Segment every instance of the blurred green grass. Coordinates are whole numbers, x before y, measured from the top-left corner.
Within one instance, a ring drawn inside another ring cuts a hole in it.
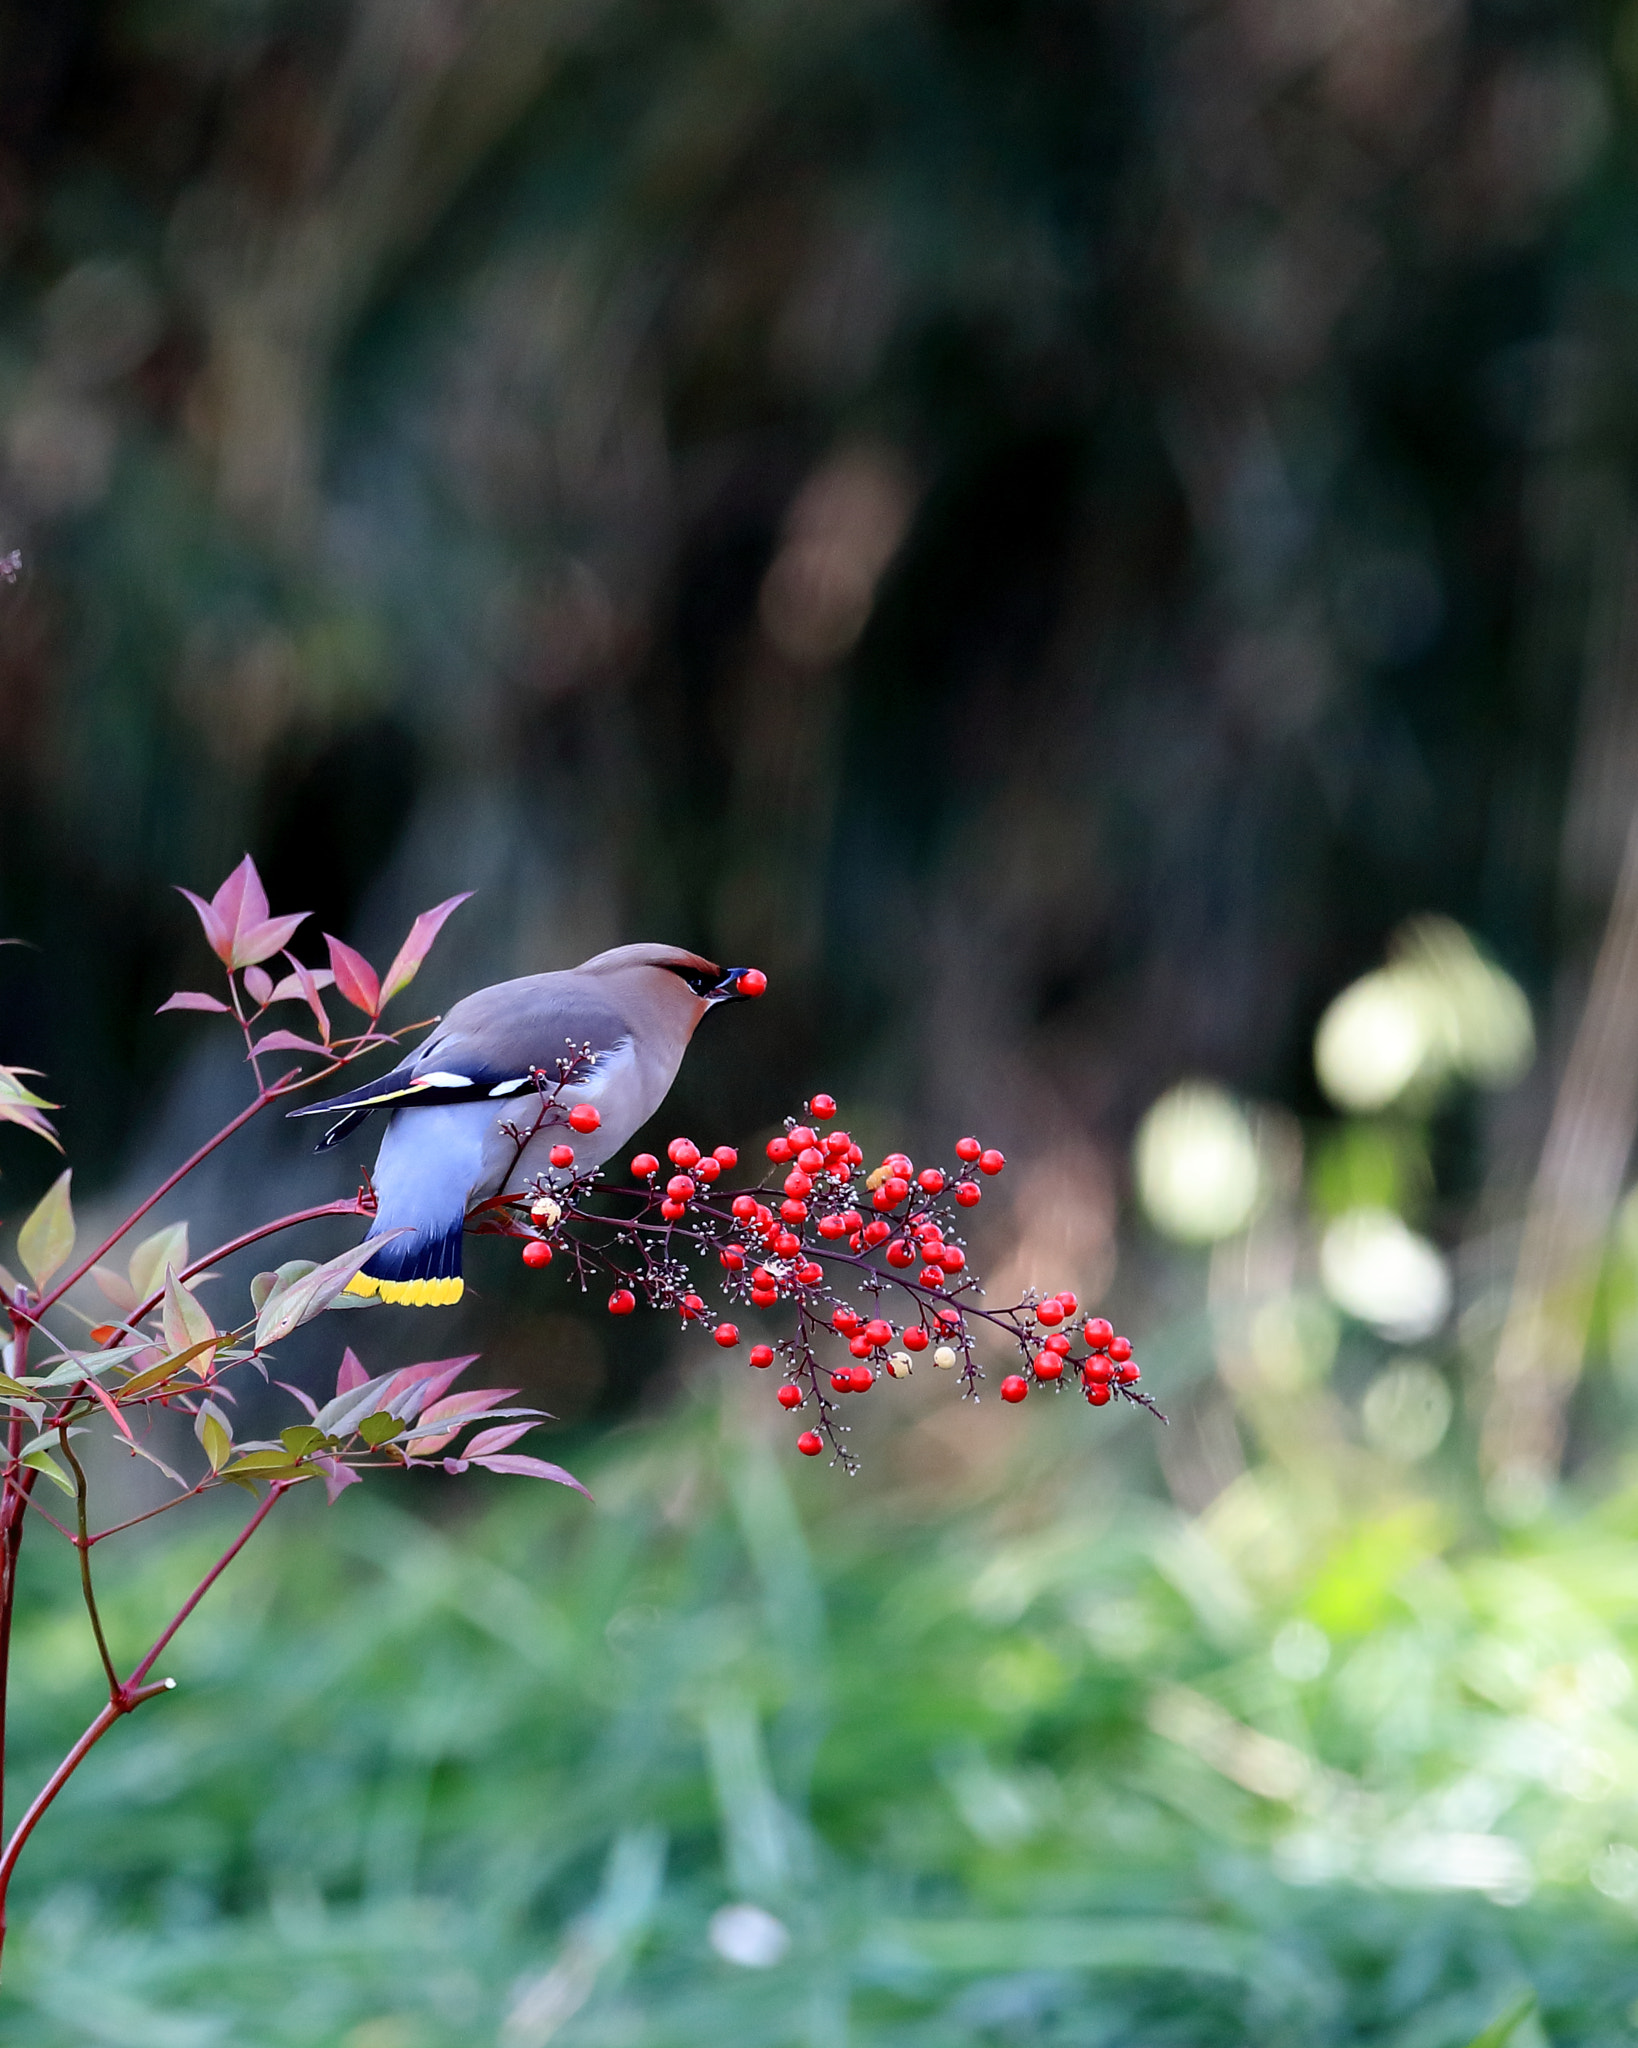
[[[1638,1749],[1630,1665],[1638,1623],[1638,1488],[1508,1537],[1484,1536],[1347,1456],[1272,1458],[1192,1519],[1142,1494],[1132,1429],[1100,1428],[1071,1400],[965,1410],[918,1382],[897,1417],[871,1412],[862,1480],[798,1462],[733,1380],[615,1436],[580,1461],[598,1505],[521,1484],[290,1501],[166,1660],[181,1688],[114,1733],[40,1829],[17,1887],[0,2022],[6,2048],[465,2048],[465,2044],[1102,2044],[1445,2044],[1630,2042],[1638,1987]],[[13,1803],[96,1707],[96,1671],[64,1559],[35,1536],[18,1634]],[[151,1633],[212,1551],[200,1525],[106,1567],[109,1624],[122,1651]],[[777,1915],[792,1943],[775,1967],[740,1968],[712,1951],[710,1915],[739,1900]]]

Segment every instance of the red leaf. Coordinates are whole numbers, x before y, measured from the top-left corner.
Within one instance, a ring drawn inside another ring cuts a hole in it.
[[[524,1421],[481,1431],[464,1446],[462,1455],[469,1459],[491,1456],[505,1450],[537,1425],[532,1421]]]
[[[472,891],[465,891],[448,899],[417,917],[387,972],[380,999],[382,1008],[413,979],[449,915],[472,895]]]
[[[244,978],[247,991],[260,1008],[265,1008],[271,1000],[274,985],[271,977],[261,967],[252,965],[245,970]]]
[[[466,1390],[429,1403],[418,1418],[421,1426],[446,1422],[458,1425],[460,1417],[488,1409],[509,1399],[518,1392],[517,1388],[484,1388]]]
[[[213,898],[212,907],[226,929],[236,935],[250,925],[265,920],[268,915],[268,905],[264,889],[253,861],[248,853],[220,887]]]
[[[382,1000],[379,980],[373,967],[359,952],[326,933],[325,937],[337,989],[351,1005],[373,1019],[379,1012]]]
[[[232,927],[224,922],[214,907],[186,888],[179,888],[178,893],[182,894],[194,908],[199,918],[211,949],[226,964],[231,965],[233,950]]]
[[[325,1047],[286,1030],[279,1029],[268,1034],[254,1044],[252,1051],[255,1055],[277,1051],[288,1051],[325,1053]]]
[[[589,1501],[592,1497],[582,1483],[560,1466],[525,1455],[507,1453],[477,1458],[470,1461],[496,1472],[535,1477],[571,1487],[581,1492]]]
[[[235,935],[233,947],[233,964],[242,967],[261,962],[284,948],[309,913],[298,913],[259,921],[242,927]]]
[[[359,1483],[361,1476],[349,1466],[334,1457],[318,1455],[311,1460],[324,1474],[328,1503],[332,1507],[346,1488]]]
[[[155,1015],[171,1011],[228,1012],[229,1005],[206,993],[195,991],[180,991],[175,993],[157,1008]]]
[[[319,995],[320,988],[333,984],[334,977],[329,970],[310,970],[288,950],[285,957],[291,962],[293,974],[275,988],[273,1001],[284,999],[287,993],[294,993],[290,986],[293,981],[308,1003],[318,1023],[324,1043],[329,1046],[331,1031],[330,1022]]]
[[[366,1383],[369,1375],[349,1345],[344,1350],[338,1373],[336,1392],[338,1396]]]
[[[389,1383],[382,1396],[382,1407],[387,1406],[418,1381],[429,1382],[421,1406],[425,1407],[428,1400],[438,1400],[452,1383],[481,1354],[471,1354],[462,1357],[421,1363],[400,1370]]]

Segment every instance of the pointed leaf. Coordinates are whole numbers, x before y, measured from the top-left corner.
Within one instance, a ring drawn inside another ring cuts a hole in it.
[[[155,1015],[175,1011],[192,1011],[229,1013],[229,1005],[206,993],[198,991],[177,991],[157,1008]]]
[[[380,996],[381,1007],[404,989],[414,977],[447,918],[474,893],[466,890],[448,899],[417,917],[387,972]]]
[[[461,1357],[421,1363],[402,1369],[394,1376],[382,1405],[408,1420],[414,1420],[428,1403],[439,1399],[466,1368],[475,1363],[480,1353]],[[406,1405],[403,1397],[412,1389],[417,1390],[413,1404]]]
[[[188,1263],[189,1231],[187,1222],[183,1221],[160,1229],[137,1245],[129,1255],[127,1270],[135,1296],[133,1306],[147,1300],[162,1290],[166,1269],[170,1267],[181,1273]]]
[[[371,1448],[375,1448],[389,1441],[400,1433],[401,1424],[399,1419],[382,1411],[367,1416],[358,1424],[358,1433]]]
[[[423,1426],[450,1421],[458,1422],[506,1401],[518,1392],[518,1388],[483,1388],[466,1390],[429,1403],[418,1419]]]
[[[71,1256],[75,1238],[75,1231],[70,1192],[72,1169],[67,1169],[53,1184],[21,1227],[18,1238],[18,1254],[38,1289],[43,1289]]]
[[[380,981],[370,963],[356,950],[327,933],[325,937],[337,990],[351,1005],[373,1019],[381,1007]]]
[[[338,1372],[336,1390],[337,1396],[350,1392],[367,1383],[369,1376],[350,1346],[344,1349]]]
[[[286,1450],[264,1450],[248,1451],[224,1470],[222,1476],[232,1478],[248,1474],[260,1476],[276,1476],[296,1471],[298,1460]]]
[[[233,965],[247,967],[268,959],[285,948],[297,930],[310,914],[306,912],[272,918],[243,928],[236,934],[233,951]]]
[[[280,1438],[285,1450],[293,1457],[300,1457],[323,1446],[325,1439],[323,1432],[310,1424],[290,1426],[281,1431]]]
[[[246,990],[259,1007],[265,1008],[271,1000],[274,983],[272,977],[261,967],[252,965],[244,970],[244,981]]]
[[[282,1263],[276,1270],[257,1274],[250,1283],[250,1293],[253,1305],[259,1316],[276,1293],[281,1296],[296,1280],[316,1271],[318,1262],[310,1260],[293,1260]]]
[[[230,1420],[215,1403],[207,1399],[201,1403],[194,1424],[195,1434],[204,1449],[213,1473],[221,1470],[232,1452],[232,1433]]]
[[[280,1341],[328,1307],[389,1237],[406,1233],[399,1231],[368,1238],[295,1282],[279,1296],[269,1299],[258,1317],[253,1347],[258,1351]]]
[[[218,1336],[212,1319],[199,1301],[177,1277],[174,1268],[167,1265],[163,1282],[162,1328],[166,1345],[174,1353],[187,1353],[195,1359],[194,1370],[202,1376],[209,1373],[214,1356],[215,1342]]]
[[[361,1475],[338,1459],[331,1457],[314,1457],[311,1462],[321,1470],[324,1476],[329,1506],[333,1506],[347,1488],[361,1482]]]
[[[463,1448],[463,1455],[469,1459],[483,1458],[503,1451],[537,1426],[533,1421],[525,1421],[479,1432]]]
[[[268,902],[259,874],[251,857],[247,854],[221,885],[212,900],[212,908],[230,933],[235,935],[249,926],[264,920],[268,917]]]
[[[327,1047],[330,1042],[331,1027],[327,1012],[320,998],[320,990],[333,984],[334,978],[330,971],[309,969],[287,949],[285,957],[292,965],[292,975],[280,983],[274,993],[274,1001],[299,992],[306,1001],[317,1022],[322,1040]]]
[[[317,1405],[305,1391],[291,1383],[277,1382],[276,1384],[283,1390],[291,1394],[306,1410],[310,1417],[316,1417],[318,1410]]]
[[[224,964],[232,966],[233,934],[231,922],[224,921],[214,905],[206,902],[187,888],[179,888],[178,893],[182,894],[196,911],[211,949]]]
[[[252,1046],[253,1055],[258,1056],[277,1051],[324,1054],[326,1050],[324,1046],[284,1029],[278,1029],[267,1034]]]
[[[365,1416],[377,1412],[393,1374],[385,1374],[366,1382],[361,1386],[337,1397],[320,1408],[314,1418],[314,1425],[324,1431],[328,1437],[341,1438],[352,1433]]]
[[[507,1453],[499,1455],[477,1458],[470,1461],[495,1472],[534,1477],[574,1488],[589,1500],[593,1498],[582,1483],[560,1466],[528,1456]]]
[[[72,1498],[76,1495],[76,1486],[48,1450],[41,1448],[25,1452],[20,1459],[22,1464],[42,1473]]]
[[[123,1317],[128,1317],[138,1305],[140,1297],[125,1278],[106,1267],[99,1265],[92,1268],[92,1278],[105,1297]]]

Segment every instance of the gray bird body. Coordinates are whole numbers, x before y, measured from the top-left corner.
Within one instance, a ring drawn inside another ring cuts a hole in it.
[[[618,948],[572,969],[523,977],[484,988],[456,1003],[414,1055],[380,1080],[293,1114],[344,1111],[324,1142],[335,1143],[378,1106],[390,1112],[373,1175],[378,1208],[369,1235],[385,1242],[352,1285],[352,1291],[419,1306],[453,1302],[461,1296],[461,1236],[467,1211],[478,1202],[569,1177],[549,1165],[552,1145],[572,1143],[575,1173],[603,1164],[660,1107],[672,1084],[697,1023],[716,1002],[735,999],[738,973],[672,947],[638,945]],[[591,1064],[560,1090],[543,1119],[535,1072],[556,1083],[559,1059],[578,1058],[589,1047]],[[568,1129],[569,1112],[583,1102],[596,1107],[602,1122],[589,1134]]]

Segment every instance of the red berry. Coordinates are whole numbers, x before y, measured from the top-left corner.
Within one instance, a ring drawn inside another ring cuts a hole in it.
[[[805,1173],[812,1174],[820,1171],[826,1166],[826,1154],[816,1145],[810,1145],[803,1148],[798,1154],[796,1164]]]
[[[886,1253],[887,1263],[896,1268],[903,1269],[913,1263],[915,1255],[909,1243],[901,1239],[895,1241],[888,1246]]]
[[[977,1137],[967,1136],[958,1140],[954,1148],[958,1157],[964,1161],[969,1162],[978,1160],[983,1149]]]
[[[796,1167],[787,1175],[783,1183],[786,1195],[794,1199],[803,1199],[812,1192],[812,1182],[807,1172]]]
[[[885,1211],[893,1207],[893,1198],[888,1194],[886,1185],[878,1187],[873,1193],[871,1198],[874,1207],[879,1211]]]
[[[868,1357],[873,1347],[869,1339],[862,1332],[853,1336],[849,1341],[849,1348],[852,1354],[857,1358],[863,1359]]]
[[[929,1194],[936,1194],[942,1191],[945,1184],[944,1175],[939,1169],[930,1167],[921,1171],[917,1178],[919,1186]]]
[[[843,1213],[843,1221],[850,1233],[859,1231],[863,1228],[864,1220],[857,1209],[850,1208]]]
[[[1066,1356],[1072,1348],[1072,1338],[1061,1332],[1056,1332],[1045,1339],[1044,1351]]]
[[[865,1243],[872,1246],[882,1243],[892,1234],[892,1226],[882,1218],[876,1217],[863,1227],[861,1234]]]
[[[654,1155],[644,1152],[634,1156],[629,1164],[633,1179],[645,1179],[658,1172],[660,1162]]]
[[[959,1246],[944,1245],[939,1254],[939,1263],[948,1274],[961,1271],[965,1264],[965,1254]]]
[[[833,1213],[820,1218],[817,1227],[820,1235],[828,1240],[835,1240],[847,1234],[847,1227],[843,1219],[838,1215]]]
[[[873,1318],[865,1324],[862,1332],[873,1348],[884,1347],[892,1338],[892,1326],[887,1322],[879,1318]]]
[[[837,1112],[836,1102],[830,1095],[821,1093],[813,1097],[808,1106],[810,1114],[818,1121],[827,1121],[833,1118]]]
[[[706,1305],[698,1294],[690,1293],[684,1296],[680,1304],[680,1313],[685,1321],[697,1319]]]
[[[910,1187],[909,1180],[895,1175],[883,1184],[883,1192],[889,1196],[889,1206],[895,1205],[904,1200],[909,1195]]]
[[[556,1169],[566,1169],[572,1167],[575,1155],[572,1147],[566,1144],[558,1144],[550,1147],[549,1158],[551,1166]]]
[[[736,992],[743,997],[756,998],[764,994],[767,986],[767,977],[760,969],[750,968],[739,972],[735,981]]]
[[[823,1278],[823,1269],[816,1261],[807,1261],[796,1268],[796,1278],[802,1285],[811,1286],[819,1284]]]
[[[786,1383],[778,1389],[776,1397],[780,1405],[787,1408],[794,1408],[803,1404],[803,1390],[794,1384]]]
[[[1113,1376],[1116,1370],[1107,1359],[1101,1357],[1087,1361],[1082,1368],[1084,1380],[1089,1384],[1107,1384]]]
[[[741,1271],[745,1264],[745,1254],[738,1245],[730,1245],[723,1248],[719,1255],[720,1264],[729,1271]]]
[[[553,1256],[552,1248],[542,1240],[534,1239],[525,1243],[522,1250],[522,1262],[531,1269],[544,1268],[552,1262]]]
[[[626,1315],[634,1312],[636,1305],[635,1295],[628,1289],[620,1287],[611,1293],[608,1300],[608,1310],[612,1315]]]
[[[817,1133],[809,1126],[794,1126],[788,1134],[789,1141],[795,1151],[816,1145],[817,1141]]]
[[[795,1148],[786,1137],[781,1136],[769,1141],[765,1149],[767,1158],[776,1163],[785,1163],[794,1158]]]
[[[697,1164],[701,1156],[699,1149],[689,1138],[679,1136],[670,1141],[667,1150],[668,1157],[674,1165],[681,1169],[688,1170]]]
[[[962,1321],[961,1312],[956,1308],[948,1305],[939,1307],[935,1312],[939,1322],[954,1329],[959,1329]]]
[[[1004,1155],[996,1148],[983,1151],[978,1163],[982,1172],[988,1175],[1000,1174],[1005,1165]]]
[[[780,1215],[786,1224],[795,1225],[804,1221],[808,1213],[807,1205],[803,1200],[788,1197],[780,1206]]]
[[[789,1230],[779,1230],[773,1238],[773,1248],[777,1256],[784,1258],[791,1258],[801,1249],[801,1239]],[[801,1205],[784,1205],[788,1207]]]
[[[823,1449],[823,1439],[818,1433],[810,1430],[802,1433],[797,1440],[797,1447],[804,1456],[810,1457],[819,1455]]]
[[[945,1274],[941,1265],[928,1264],[924,1266],[919,1276],[919,1283],[926,1288],[940,1288],[944,1285]]]
[[[679,1173],[671,1178],[666,1184],[666,1193],[674,1201],[685,1202],[693,1197],[697,1191],[695,1181],[686,1174]]]
[[[1041,1324],[1050,1327],[1055,1326],[1064,1320],[1063,1308],[1054,1298],[1040,1302],[1035,1311],[1036,1320]]]
[[[720,1145],[714,1148],[712,1155],[722,1171],[732,1171],[738,1166],[738,1152],[733,1146]]]
[[[720,1176],[723,1170],[719,1162],[712,1157],[707,1156],[700,1159],[692,1169],[696,1178],[708,1184],[714,1183]]]
[[[774,1354],[773,1348],[765,1344],[759,1344],[752,1347],[749,1356],[749,1363],[755,1368],[764,1369],[773,1364]]]
[[[1110,1387],[1104,1383],[1096,1382],[1088,1385],[1086,1389],[1086,1397],[1092,1405],[1099,1406],[1107,1404],[1111,1397]]]
[[[914,1172],[912,1161],[902,1153],[893,1153],[886,1156],[882,1163],[891,1175],[908,1182]]]
[[[750,1297],[753,1305],[762,1308],[774,1306],[778,1299],[777,1290],[771,1287],[761,1288],[753,1286]]]
[[[849,1134],[844,1131],[834,1131],[824,1135],[822,1142],[826,1152],[836,1158],[844,1158],[850,1149],[851,1141]]]
[[[732,1348],[739,1343],[739,1332],[736,1326],[730,1323],[725,1323],[718,1326],[713,1334],[715,1342],[723,1348]]]
[[[754,1269],[752,1276],[753,1285],[762,1288],[774,1288],[776,1284],[775,1278],[765,1266],[759,1265]]]
[[[832,1326],[838,1333],[850,1336],[859,1328],[861,1319],[856,1311],[845,1305],[840,1305],[834,1310],[832,1318]]]
[[[850,1392],[852,1388],[852,1373],[851,1368],[839,1368],[831,1374],[831,1384],[833,1391],[840,1393]]]
[[[1057,1297],[1063,1308],[1066,1320],[1074,1315],[1078,1306],[1077,1298],[1071,1290],[1060,1290]]]
[[[579,1103],[571,1110],[567,1120],[571,1128],[582,1134],[588,1134],[598,1129],[601,1123],[600,1112],[590,1103]]]
[[[1034,1367],[1037,1378],[1043,1381],[1055,1381],[1061,1378],[1064,1370],[1064,1361],[1058,1354],[1049,1352],[1041,1355],[1036,1361]]]
[[[869,1391],[875,1384],[875,1375],[867,1365],[859,1365],[851,1369],[848,1375],[853,1392]]]
[[[1019,1403],[1025,1399],[1029,1391],[1028,1382],[1022,1375],[1012,1374],[1002,1380],[999,1390],[1002,1399],[1010,1403]]]
[[[755,1215],[758,1206],[753,1198],[748,1194],[742,1194],[735,1197],[731,1205],[731,1213],[740,1220],[747,1221]]]
[[[1140,1370],[1134,1363],[1129,1362],[1119,1365],[1115,1377],[1123,1384],[1131,1384],[1141,1378]]]
[[[683,1219],[687,1213],[687,1207],[685,1203],[666,1198],[660,1205],[661,1216],[664,1221],[674,1223]]]
[[[1108,1355],[1117,1363],[1123,1363],[1132,1357],[1132,1346],[1128,1338],[1118,1335],[1110,1339],[1107,1347]]]
[[[981,1188],[975,1183],[970,1181],[960,1181],[954,1191],[956,1201],[961,1207],[974,1207],[982,1198]]]
[[[918,1352],[926,1348],[930,1340],[928,1331],[919,1327],[914,1327],[904,1330],[901,1341],[907,1350]]]
[[[1083,1333],[1086,1343],[1094,1350],[1106,1349],[1115,1334],[1112,1325],[1107,1319],[1100,1317],[1088,1318],[1083,1327]]]

